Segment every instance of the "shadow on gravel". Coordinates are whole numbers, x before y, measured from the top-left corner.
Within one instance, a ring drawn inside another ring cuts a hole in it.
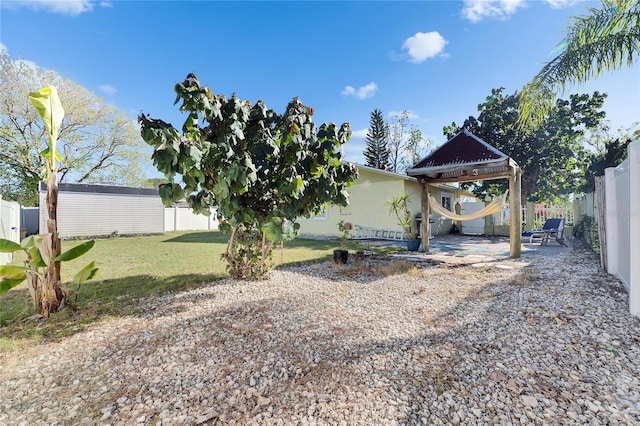
[[[633,357],[633,341],[618,342],[614,353],[600,337],[590,334],[605,317],[630,336],[637,335],[639,320],[628,320],[624,304],[618,302],[595,314],[609,295],[587,278],[594,274],[578,265],[568,265],[562,270],[546,271],[539,266],[522,268],[513,274],[486,267],[486,281],[464,282],[464,294],[448,308],[430,305],[431,290],[423,291],[419,280],[410,280],[394,294],[386,294],[384,300],[366,299],[370,305],[358,301],[358,291],[376,291],[335,281],[313,285],[313,270],[295,270],[305,291],[279,294],[277,298],[261,296],[259,282],[224,291],[253,292],[236,303],[216,306],[215,277],[183,275],[156,283],[148,277],[136,277],[147,295],[150,289],[182,284],[177,290],[195,290],[175,295],[178,302],[208,297],[214,303],[204,303],[173,318],[168,316],[112,338],[116,341],[87,349],[101,370],[116,372],[121,389],[112,389],[111,402],[126,394],[130,400],[154,401],[145,413],[148,422],[159,420],[161,406],[178,413],[185,406],[194,417],[216,411],[204,420],[209,423],[274,423],[276,417],[290,423],[300,423],[307,416],[322,424],[379,424],[397,422],[404,424],[459,423],[537,423],[532,417],[545,419],[545,398],[551,401],[554,416],[574,408],[574,398],[600,398],[616,394],[615,382],[605,364],[615,356]],[[130,359],[140,360],[140,369],[120,369],[122,347]],[[395,312],[386,310],[385,301],[395,297],[408,299]],[[126,423],[130,420],[115,402],[112,421]],[[46,396],[54,399],[66,390],[55,386]],[[571,275],[586,278],[580,285],[566,283]],[[121,291],[134,291],[117,280],[100,285],[122,286]],[[525,408],[521,396],[532,396],[537,402]],[[379,323],[363,312],[369,309],[377,310]],[[589,306],[576,307],[578,292]],[[477,273],[479,269],[462,265],[455,269]],[[448,279],[447,267],[438,267],[444,281]],[[480,412],[474,420],[469,413],[475,406]],[[270,418],[255,419],[268,408]],[[84,407],[78,407],[78,416],[86,415]],[[576,380],[561,375],[575,373]],[[147,368],[147,359],[153,363],[153,369]],[[92,370],[81,374],[99,374]]]
[[[48,339],[54,339],[69,336],[81,331],[88,325],[105,318],[136,315],[140,313],[140,308],[150,299],[164,295],[176,294],[204,286],[213,286],[223,277],[215,274],[187,274],[162,278],[146,275],[133,276],[118,279],[90,281],[82,285],[78,293],[77,300],[73,300],[77,289],[73,286],[69,288],[70,300],[65,309],[45,320],[34,314],[32,305],[23,302],[31,299],[26,288],[14,289],[4,295],[0,307],[0,337],[10,337],[14,339],[22,339],[39,336]],[[9,311],[12,306],[21,306],[21,311]]]
[[[342,294],[340,285],[309,289],[308,309],[291,309],[300,302],[286,297],[240,303],[226,309],[203,312],[194,317],[175,320],[174,329],[188,329],[202,345],[183,352],[184,362],[197,364],[202,359],[216,359],[205,381],[203,394],[217,396],[217,411],[226,415],[225,420],[247,421],[260,412],[261,398],[267,398],[270,411],[282,419],[307,416],[330,423],[339,422],[334,409],[338,402],[349,408],[352,422],[366,421],[365,405],[377,400],[387,408],[386,420],[401,419],[408,424],[421,424],[436,412],[442,422],[461,422],[457,408],[481,407],[478,421],[521,422],[525,417],[545,419],[544,399],[553,400],[558,413],[574,408],[575,396],[588,391],[598,398],[615,393],[615,381],[596,383],[593,378],[611,375],[602,359],[617,356],[589,334],[601,316],[590,314],[607,295],[587,282],[575,288],[566,285],[567,275],[580,274],[580,267],[547,275],[526,266],[513,275],[496,275],[495,280],[479,285],[449,309],[439,312],[424,312],[422,331],[411,337],[374,340],[368,338],[370,328],[385,325],[360,322],[350,294]],[[179,374],[183,383],[200,383],[196,370],[181,370],[177,367],[163,371],[168,378]],[[631,336],[639,321],[625,321],[625,305],[618,303],[619,310],[606,313],[620,318],[618,326],[626,329]],[[587,292],[594,306],[579,308],[574,305],[576,291]],[[337,320],[330,317],[344,315],[333,303],[337,298],[353,316]],[[554,369],[581,374],[578,381],[552,373]],[[181,346],[180,335],[175,335],[162,343],[168,348]],[[631,356],[632,340],[615,348],[618,353]],[[529,398],[525,407],[521,396],[530,396],[541,402],[534,405]],[[420,294],[407,287],[406,297]],[[145,382],[140,387],[153,385]]]

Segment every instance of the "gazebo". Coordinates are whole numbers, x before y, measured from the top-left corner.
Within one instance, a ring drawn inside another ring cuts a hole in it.
[[[486,142],[465,129],[461,131],[449,140],[434,152],[423,159],[412,168],[407,170],[408,175],[416,177],[421,187],[421,201],[422,217],[427,219],[430,209],[429,184],[438,183],[467,182],[505,178],[509,179],[510,235],[510,257],[519,258],[521,254],[521,215],[520,211],[521,197],[521,172],[517,163],[512,159]],[[422,220],[422,248],[425,252],[429,252],[429,220]]]

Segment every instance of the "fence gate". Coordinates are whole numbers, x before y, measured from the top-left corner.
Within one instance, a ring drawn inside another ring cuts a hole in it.
[[[483,235],[485,231],[484,227],[486,218],[482,217],[477,219],[467,220],[461,222],[461,233],[467,235],[471,234],[476,235]],[[477,212],[481,210],[485,207],[485,203],[481,202],[471,202],[467,203],[461,203],[461,215],[469,215],[473,213]]]
[[[0,194],[0,238],[7,239],[19,243],[20,241],[20,205],[15,202],[11,202],[3,200]],[[8,253],[0,253],[0,265],[6,264],[12,261],[12,255]]]

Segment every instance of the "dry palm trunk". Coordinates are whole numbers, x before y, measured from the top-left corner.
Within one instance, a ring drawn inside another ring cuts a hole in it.
[[[57,207],[58,195],[57,170],[51,168],[49,163],[48,165],[49,169],[47,185],[47,207],[48,211],[47,232],[44,237],[42,247],[46,254],[45,256],[49,261],[42,285],[42,296],[41,300],[42,314],[45,317],[49,317],[50,313],[57,311],[63,308],[67,297],[67,291],[61,286],[60,267],[60,262],[52,262],[51,260],[61,254],[61,245],[57,230]]]

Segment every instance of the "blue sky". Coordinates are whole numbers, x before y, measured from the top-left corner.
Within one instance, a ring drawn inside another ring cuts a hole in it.
[[[586,13],[588,7],[598,7],[600,2],[500,0],[486,0],[407,2],[317,2],[111,1],[95,2],[80,0],[61,1],[41,0],[15,2],[3,0],[0,7],[0,49],[6,50],[12,58],[31,61],[41,67],[55,70],[96,93],[134,117],[141,111],[181,126],[183,119],[174,104],[173,86],[192,71],[216,93],[237,94],[241,99],[262,100],[271,108],[282,112],[288,101],[296,96],[316,110],[315,122],[350,122],[355,135],[345,147],[346,160],[363,163],[364,136],[372,109],[380,107],[386,116],[404,110],[410,111],[412,122],[437,146],[445,141],[441,128],[454,122],[461,124],[469,115],[477,116],[477,107],[494,88],[504,87],[507,94],[520,89],[551,56],[572,16]],[[613,128],[628,127],[640,120],[640,65],[602,77],[585,86],[573,87],[567,93],[601,91],[609,94],[604,106]]]

